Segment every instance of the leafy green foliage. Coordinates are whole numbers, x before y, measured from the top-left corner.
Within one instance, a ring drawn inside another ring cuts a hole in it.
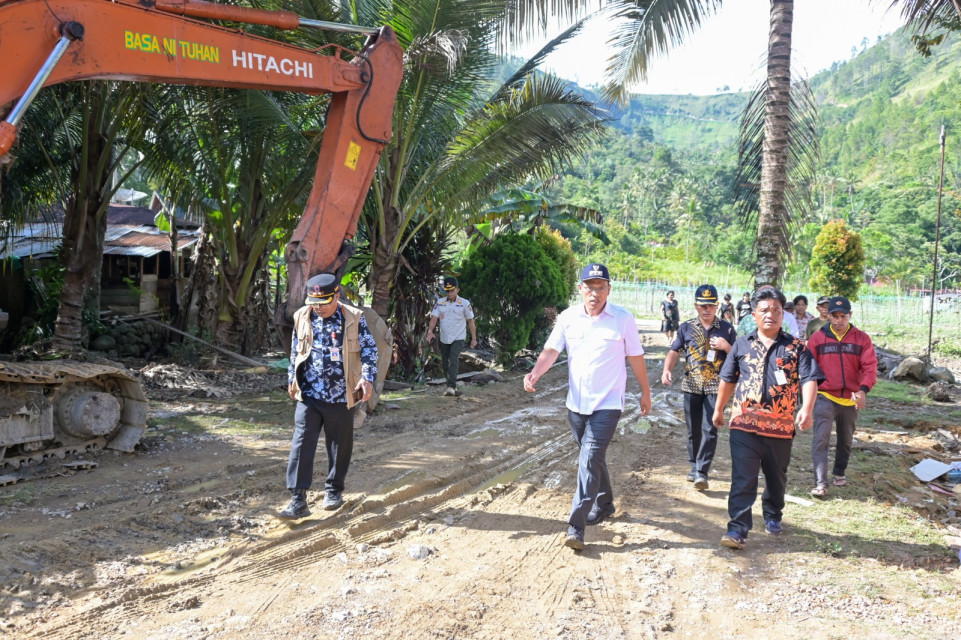
[[[547,254],[533,236],[509,234],[497,237],[492,243],[479,248],[463,266],[460,281],[466,297],[471,300],[477,314],[476,320],[480,334],[488,336],[499,348],[498,361],[505,366],[512,366],[515,354],[527,345],[537,317],[543,313],[545,307],[556,306],[565,302],[568,289],[560,268]]]
[[[829,295],[842,295],[853,301],[857,299],[863,278],[864,266],[864,254],[860,235],[849,230],[843,220],[834,220],[824,225],[817,238],[810,264],[812,275],[808,284],[814,290]]]
[[[576,257],[571,247],[571,243],[561,235],[558,231],[541,226],[537,231],[535,237],[538,243],[545,253],[560,269],[565,288],[564,299],[557,304],[562,310],[567,307],[567,302],[575,294],[578,271],[578,267]]]

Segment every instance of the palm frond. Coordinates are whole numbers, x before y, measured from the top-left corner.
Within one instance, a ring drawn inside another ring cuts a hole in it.
[[[567,42],[581,32],[589,18],[579,20],[545,45],[521,66],[495,93],[491,98],[491,101],[496,101],[502,98],[507,91],[518,88],[529,74],[539,67],[542,62],[559,47]]]
[[[650,61],[653,56],[666,53],[669,49],[683,42],[684,38],[697,28],[704,18],[714,13],[721,4],[721,0],[625,0],[619,4],[613,4],[607,9],[616,21],[607,45],[614,50],[606,65],[606,85],[603,93],[606,100],[623,101],[626,97],[630,86],[645,79]]]
[[[810,185],[820,164],[820,121],[815,97],[809,84],[804,78],[795,78],[792,83],[789,110],[790,120],[788,158],[788,181],[785,191],[785,206],[788,214],[777,231],[786,258],[791,255],[790,239],[803,223],[811,210]],[[768,82],[762,81],[752,94],[741,116],[738,162],[735,180],[735,208],[745,224],[756,227],[759,207],[766,102],[768,97]]]
[[[438,160],[420,182],[411,197],[416,200],[432,199],[451,209],[472,209],[501,185],[517,181],[520,176],[548,176],[556,173],[587,146],[601,139],[605,133],[606,114],[595,105],[569,90],[566,84],[554,77],[531,75],[521,90],[511,92],[507,99],[491,104],[468,118],[462,130],[450,141],[444,157]]]

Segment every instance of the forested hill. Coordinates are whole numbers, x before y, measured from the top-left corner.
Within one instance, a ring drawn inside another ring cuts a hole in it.
[[[942,123],[947,127],[946,187],[941,235],[945,286],[955,286],[961,271],[961,193],[961,37],[954,33],[927,58],[918,53],[906,32],[897,32],[809,79],[818,101],[822,127],[822,166],[811,189],[813,204],[796,239],[795,256],[788,273],[802,279],[817,232],[825,221],[840,217],[863,235],[870,274],[887,275],[909,285],[930,269],[937,203],[938,165],[938,134]],[[604,246],[572,227],[564,230],[574,239],[576,249],[594,260],[606,260],[639,277],[666,276],[660,265],[670,259],[746,267],[752,263],[753,230],[734,215],[732,186],[739,115],[749,96],[743,93],[711,96],[634,96],[628,105],[611,108],[612,135],[563,176],[550,197],[601,210],[612,244]]]
[[[629,134],[644,134],[645,128],[650,130],[650,135],[654,141],[679,150],[707,153],[730,153],[736,143],[739,117],[745,106],[748,98],[747,93],[727,93],[713,96],[678,95],[633,95],[628,105],[611,107],[612,123],[620,130]]]

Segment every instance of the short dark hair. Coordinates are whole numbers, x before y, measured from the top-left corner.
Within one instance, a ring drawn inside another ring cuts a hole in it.
[[[754,294],[751,301],[752,309],[756,309],[759,302],[765,300],[777,300],[783,309],[786,303],[786,298],[783,292],[775,287],[768,285],[766,285],[759,288]]]
[[[676,293],[672,290],[669,290],[666,295],[672,295]]]
[[[803,295],[797,295],[793,300],[794,304],[797,305],[798,303],[803,301],[805,305],[809,305],[809,302],[807,297]]]
[[[729,301],[730,299],[731,301],[731,295],[732,294],[729,293],[725,294],[724,299]]]

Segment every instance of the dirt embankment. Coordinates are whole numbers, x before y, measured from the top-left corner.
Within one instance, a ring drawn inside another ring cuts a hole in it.
[[[726,433],[722,437],[710,489],[698,494],[686,481],[685,435],[680,393],[655,384],[654,414],[647,422],[628,410],[609,456],[618,509],[614,519],[588,530],[586,551],[577,554],[561,546],[576,473],[576,457],[565,416],[566,369],[562,364],[543,377],[536,394],[523,394],[518,376],[482,387],[467,387],[460,398],[443,398],[438,388],[408,392],[386,404],[358,435],[343,508],[291,523],[273,517],[285,502],[284,477],[292,408],[281,391],[217,400],[186,398],[154,401],[149,435],[135,454],[100,453],[88,458],[97,468],[71,471],[52,461],[26,483],[0,488],[0,636],[54,638],[662,638],[712,635],[719,638],[950,637],[961,627],[961,574],[943,546],[906,539],[877,540],[871,528],[849,527],[842,536],[825,523],[863,507],[867,515],[894,509],[869,498],[846,511],[844,496],[809,507],[788,504],[783,535],[776,538],[754,531],[742,553],[718,547],[725,526],[729,463]],[[806,495],[810,436],[797,439],[789,484],[794,495]],[[659,378],[661,349],[651,349],[648,364],[652,381]],[[324,477],[321,449],[315,479]],[[647,343],[662,344],[662,336],[650,335]]]

